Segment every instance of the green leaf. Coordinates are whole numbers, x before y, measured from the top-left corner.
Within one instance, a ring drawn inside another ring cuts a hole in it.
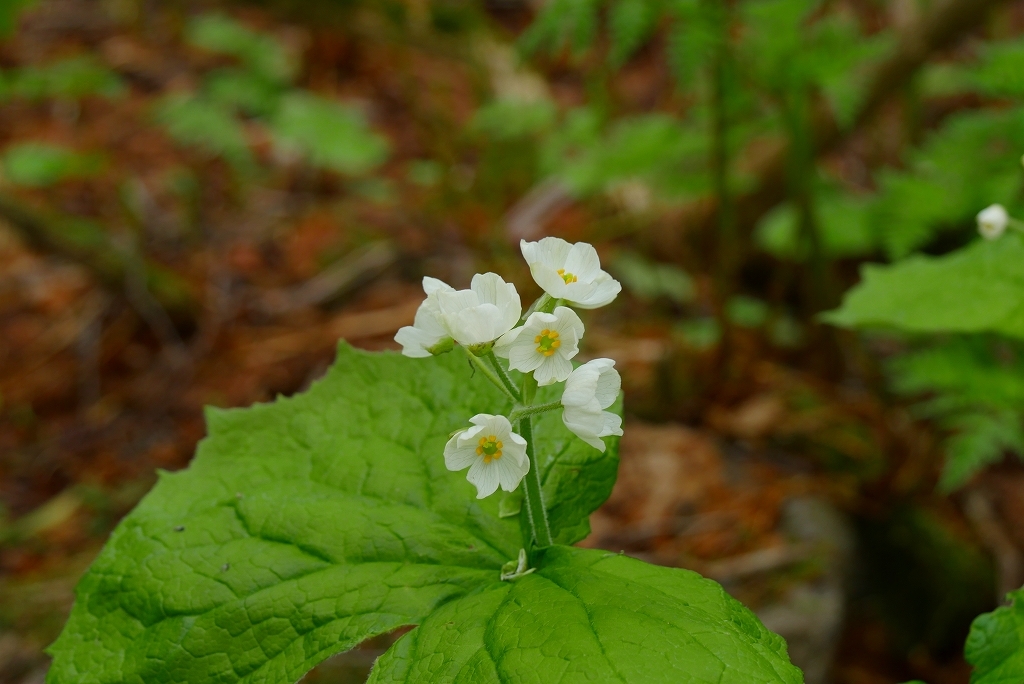
[[[411,360],[394,353],[369,354],[341,344],[334,367],[306,393],[244,410],[208,410],[209,433],[188,470],[162,475],[155,489],[124,519],[76,591],[76,602],[64,632],[52,648],[51,684],[153,684],[161,682],[292,683],[320,661],[371,636],[421,621],[442,604],[490,585],[523,545],[518,520],[498,517],[499,496],[478,501],[464,474],[446,471],[442,454],[448,435],[477,413],[508,410],[502,393],[481,378],[473,378],[464,358],[455,355]],[[614,440],[605,454],[570,436],[556,414],[546,414],[535,427],[554,535],[565,544],[577,541],[587,532],[586,516],[609,495],[617,460]],[[566,496],[576,488],[585,491],[578,499]]]
[[[229,108],[212,101],[187,95],[171,95],[159,102],[155,111],[155,117],[173,139],[181,144],[194,147],[214,156],[222,157],[238,171],[247,171],[254,167],[255,161],[249,148],[243,126],[232,114]]]
[[[569,45],[576,56],[580,56],[591,47],[597,37],[598,23],[598,12],[602,0],[552,0],[544,5],[540,13],[533,23],[520,39],[520,48],[528,55],[543,49],[555,54]]]
[[[272,122],[272,126],[275,142],[281,149],[305,156],[314,166],[356,176],[370,171],[385,161],[390,148],[386,139],[370,130],[363,116],[357,111],[331,100],[302,92],[293,92],[283,98],[280,109]]]
[[[965,645],[965,658],[974,668],[971,678],[971,684],[1017,684],[1024,680],[1024,589],[1009,593],[1011,605],[998,608],[993,612],[984,614],[975,619]]]
[[[940,491],[950,492],[964,485],[978,472],[988,465],[999,462],[1008,449],[1019,455],[1024,454],[1024,430],[1019,413],[1012,411],[966,413],[949,421],[949,426],[958,431],[955,435],[946,441],[947,460],[943,469],[939,484]]]
[[[993,332],[1024,339],[1024,238],[1015,234],[1008,234],[995,241],[978,241],[964,249],[942,257],[914,256],[892,266],[867,265],[862,272],[862,282],[847,294],[841,307],[823,317],[827,322],[844,327],[887,326],[913,332]]]
[[[76,99],[96,95],[110,98],[119,96],[126,90],[119,76],[93,56],[76,56],[39,67],[28,67],[10,71],[0,89],[0,99],[12,97],[31,99],[58,98]]]
[[[512,140],[529,137],[547,132],[553,127],[557,116],[557,108],[552,102],[545,100],[529,102],[505,99],[500,99],[486,104],[475,112],[469,126],[471,131],[492,136],[498,140]]]
[[[228,16],[217,14],[209,14],[198,17],[189,24],[186,34],[187,40],[195,46],[235,57],[248,69],[261,77],[276,83],[287,83],[294,77],[297,66],[279,42],[272,37],[253,31]]]
[[[609,23],[610,45],[608,59],[612,67],[621,67],[643,44],[650,36],[656,26],[659,10],[657,0],[618,0],[609,11]]]
[[[103,159],[97,155],[81,154],[63,147],[35,142],[15,145],[4,151],[2,161],[4,176],[11,183],[27,187],[47,187],[69,178],[90,176],[98,172],[103,166]]]
[[[764,628],[755,616],[714,583],[690,571],[655,567],[618,554],[556,546],[545,551],[536,572],[510,582],[494,582],[478,593],[448,602],[377,661],[369,684],[400,684],[444,682],[455,684],[495,684],[506,682],[617,682],[643,684],[680,681],[721,684],[796,684],[802,682],[801,672],[789,663],[784,641]]]

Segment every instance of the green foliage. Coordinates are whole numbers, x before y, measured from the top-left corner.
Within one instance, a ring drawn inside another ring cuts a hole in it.
[[[888,363],[894,391],[909,396],[931,395],[929,399],[916,405],[918,415],[936,419],[951,435],[945,442],[946,462],[939,485],[943,491],[956,490],[987,465],[999,461],[1007,451],[1024,458],[1024,358],[1021,349],[1006,344],[994,345],[983,339],[955,338],[942,344],[897,357]]]
[[[17,26],[17,22],[21,12],[34,4],[35,0],[5,0],[0,6],[0,38],[11,36]]]
[[[678,198],[705,185],[706,180],[702,178],[694,183],[693,174],[680,174],[680,169],[686,170],[686,161],[700,160],[698,166],[703,167],[703,157],[707,149],[707,140],[700,130],[684,125],[674,118],[663,114],[650,114],[618,120],[605,137],[597,137],[575,154],[564,158],[555,173],[574,194],[583,196],[606,190],[618,182],[639,180],[649,183],[658,194],[670,198]]]
[[[50,98],[78,99],[90,96],[116,97],[123,93],[124,87],[120,77],[92,56],[79,56],[55,62],[46,66],[15,69],[0,74],[0,100],[16,98],[35,100]]]
[[[656,26],[661,3],[654,0],[619,0],[610,7],[608,20],[610,43],[608,58],[612,67],[622,66],[650,37]]]
[[[596,38],[598,29],[598,12],[603,0],[552,0],[544,5],[541,12],[520,40],[521,49],[528,54],[543,50],[558,52],[570,45],[575,54],[580,55],[591,46]]]
[[[251,73],[270,82],[282,84],[289,83],[295,76],[297,65],[280,43],[272,37],[251,30],[227,16],[218,14],[206,14],[194,19],[187,28],[186,37],[191,44],[207,50],[235,57]]]
[[[449,433],[474,411],[502,409],[503,396],[486,382],[472,382],[464,360],[452,355],[428,363],[391,354],[369,355],[341,345],[334,369],[306,394],[245,410],[209,410],[209,434],[188,471],[163,476],[155,489],[121,525],[78,590],[78,601],[66,631],[55,646],[51,681],[241,681],[294,681],[319,660],[375,634],[419,621],[442,602],[495,580],[499,567],[522,547],[518,522],[497,517],[497,497],[478,502],[463,475],[446,471],[441,454]],[[555,503],[550,522],[560,543],[574,543],[588,532],[586,516],[609,494],[615,473],[614,446],[604,455],[570,436],[556,415],[538,420],[538,451],[551,459],[542,465],[545,494]]]
[[[497,140],[515,140],[549,132],[555,124],[558,114],[556,106],[552,102],[545,100],[530,102],[502,99],[486,104],[475,112],[469,127],[474,132],[489,136]]]
[[[726,303],[725,310],[726,318],[735,325],[746,328],[759,328],[767,322],[770,312],[766,303],[758,299],[742,295],[737,295],[730,298]]]
[[[866,198],[830,189],[821,193],[816,204],[816,227],[824,255],[830,258],[842,258],[867,255],[874,251],[879,241],[872,220],[872,202]],[[765,215],[757,227],[754,238],[761,248],[777,257],[804,262],[810,255],[810,245],[801,233],[798,213],[792,202],[787,202]]]
[[[1013,684],[1024,680],[1024,589],[1009,593],[1010,605],[1001,607],[992,612],[981,615],[973,623],[965,647],[965,658],[974,668],[971,678],[971,684]]]
[[[683,270],[677,266],[669,264],[651,262],[638,253],[626,252],[619,255],[614,261],[611,269],[613,274],[621,281],[626,289],[641,299],[654,300],[663,297],[677,304],[684,304],[692,301],[696,293],[692,278]]]
[[[212,101],[234,111],[238,111],[248,116],[263,117],[270,115],[277,109],[283,91],[279,86],[247,70],[234,68],[225,68],[212,71],[204,77],[203,94]]]
[[[881,245],[891,257],[902,257],[928,243],[939,230],[967,226],[973,230],[973,218],[980,209],[1000,199],[1014,197],[1021,182],[1020,150],[1024,149],[1024,108],[1001,111],[974,111],[951,117],[941,129],[929,137],[923,147],[912,155],[904,171],[888,171],[878,175],[879,195],[872,213],[875,224],[880,227]]]
[[[802,682],[801,674],[786,659],[784,641],[767,631],[752,614],[712,582],[686,570],[654,567],[613,553],[553,546],[544,553],[539,571],[510,583],[494,582],[480,592],[448,603],[403,638],[377,663],[369,681],[374,684],[433,682],[486,684],[515,681],[610,682],[712,681],[722,684]]]
[[[2,155],[3,178],[13,184],[28,187],[47,187],[71,178],[90,176],[100,171],[103,165],[103,159],[95,155],[81,154],[67,148],[44,143],[21,143],[7,148]]]
[[[303,155],[313,166],[348,174],[360,174],[368,172],[383,162],[388,154],[388,143],[386,139],[372,132],[359,112],[330,100],[308,93],[295,91],[285,96],[271,124],[276,143],[284,150]]]
[[[978,241],[964,249],[942,257],[913,256],[893,266],[866,265],[862,271],[863,281],[847,294],[841,307],[822,318],[838,326],[855,327],[888,326],[911,332],[992,332],[1024,339],[1024,271],[1020,268],[1024,260],[1024,238],[1010,233],[997,241]]]
[[[248,145],[244,128],[227,107],[205,99],[183,94],[167,96],[155,108],[155,118],[176,141],[183,145],[195,147],[209,155],[222,157],[238,171],[243,172],[251,170],[255,163]]]

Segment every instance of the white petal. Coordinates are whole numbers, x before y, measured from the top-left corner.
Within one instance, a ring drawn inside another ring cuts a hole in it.
[[[497,489],[499,485],[497,462],[485,463],[482,458],[478,458],[476,462],[471,466],[467,475],[467,480],[476,486],[478,491],[477,498],[482,499],[494,493]]]
[[[588,309],[600,308],[612,302],[621,291],[622,287],[620,283],[609,275],[602,271],[599,277],[593,281],[594,289],[588,294],[580,300],[570,300],[577,306],[581,308]]]
[[[444,320],[453,338],[462,345],[474,345],[492,341],[505,331],[500,329],[500,312],[495,305],[487,303],[463,309],[451,315],[445,315]]]
[[[503,457],[512,457],[520,466],[525,468],[526,473],[529,469],[529,460],[526,451],[527,443],[525,439],[516,433],[510,432],[507,440],[501,440],[504,442]]]
[[[598,437],[605,427],[604,420],[600,412],[587,411],[570,408],[566,408],[563,412],[563,421],[567,428],[581,439],[587,443],[603,452],[606,448],[605,443]]]
[[[564,268],[567,259],[572,247],[571,243],[556,237],[546,237],[537,242],[530,243],[524,240],[521,241],[521,249],[527,262],[532,267],[534,263],[542,263],[547,265],[555,271]]]
[[[576,342],[583,336],[585,329],[584,324],[576,312],[567,307],[560,306],[555,308],[554,313],[557,320],[555,327],[563,341],[571,335]]]
[[[601,414],[604,424],[599,436],[623,436],[622,424],[622,420],[621,416],[611,412],[606,411]]]
[[[428,296],[437,292],[443,291],[448,292],[453,292],[455,289],[438,279],[430,277],[423,277],[422,284],[424,291]]]
[[[502,458],[492,462],[497,468],[498,479],[502,489],[509,492],[514,491],[529,470],[529,461],[527,460],[524,465],[511,458],[506,454]]]
[[[533,372],[544,362],[545,358],[541,353],[537,352],[533,339],[522,335],[520,341],[510,349],[509,356],[509,362],[510,368],[526,373]]]
[[[445,317],[457,314],[461,310],[479,305],[480,301],[476,293],[471,290],[460,290],[458,291],[440,291],[435,294],[441,316]]]
[[[534,376],[539,386],[546,386],[558,382],[564,381],[571,373],[573,369],[570,361],[560,353],[556,353],[550,357],[547,357],[544,362],[535,372]]]
[[[574,275],[582,282],[592,282],[601,271],[599,257],[593,246],[583,241],[572,245],[564,266],[565,271]]]
[[[583,407],[592,403],[597,407],[596,390],[600,372],[590,362],[575,369],[567,379],[561,402],[565,407]]]
[[[531,264],[531,274],[536,282],[546,293],[555,298],[566,298],[567,287],[564,281],[554,268],[542,263]]]
[[[598,285],[593,282],[579,280],[565,285],[562,298],[576,305],[577,302],[583,302],[589,299],[597,289]]]
[[[523,331],[524,327],[518,327],[509,331],[500,337],[495,344],[493,350],[496,355],[502,358],[509,358],[509,351]]]
[[[444,450],[444,455],[446,468],[451,471],[459,471],[471,466],[480,459],[475,451],[475,447],[459,446],[459,439],[461,434],[456,434],[447,443]]]
[[[416,327],[412,326],[403,326],[396,334],[394,340],[403,346],[402,355],[412,358],[423,358],[431,356],[430,352],[426,349],[440,341],[440,337],[435,337]]]
[[[594,363],[599,370],[599,374],[595,390],[595,396],[602,409],[608,408],[618,397],[621,390],[621,378],[618,373],[614,368],[614,361],[609,359],[597,359],[589,363]],[[599,361],[601,365],[596,365]]]

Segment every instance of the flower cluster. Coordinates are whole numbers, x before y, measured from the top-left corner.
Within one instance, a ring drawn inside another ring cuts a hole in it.
[[[572,360],[578,353],[585,326],[573,307],[590,310],[611,303],[621,290],[621,284],[601,269],[597,251],[588,243],[571,243],[549,236],[537,242],[521,241],[522,252],[544,294],[523,314],[521,300],[515,286],[493,273],[475,275],[468,290],[456,290],[438,279],[426,277],[422,282],[426,298],[417,311],[413,325],[404,327],[394,336],[406,356],[420,358],[448,352],[458,345],[465,349],[474,365],[507,395],[514,406],[509,416],[478,415],[469,420],[473,427],[455,432],[444,449],[446,467],[453,471],[469,468],[467,479],[476,486],[481,499],[501,489],[513,492],[531,469],[532,447],[517,431],[531,435],[530,417],[547,410],[561,410],[565,426],[590,445],[604,452],[603,437],[622,434],[620,417],[607,410],[619,395],[621,382],[612,359],[596,359],[574,369]],[[532,406],[535,388],[566,382],[560,402]],[[524,378],[520,387],[509,376],[508,370],[520,371]]]

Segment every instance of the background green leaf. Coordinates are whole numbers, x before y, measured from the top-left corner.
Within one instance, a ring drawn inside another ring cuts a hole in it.
[[[1009,234],[996,241],[979,241],[960,251],[938,258],[916,255],[892,266],[865,266],[862,283],[849,291],[839,309],[823,316],[827,321],[840,326],[885,326],[913,332],[993,332],[1024,339],[1024,238],[1015,234]]]
[[[1011,605],[998,608],[992,612],[981,615],[973,623],[965,647],[965,657],[975,668],[971,678],[971,684],[1014,684],[1024,680],[1024,589],[1009,593]]]
[[[556,546],[545,551],[538,570],[511,583],[495,582],[481,592],[449,602],[401,640],[379,660],[369,681],[373,684],[451,682],[455,684],[614,682],[637,684],[678,681],[724,684],[796,684],[803,681],[800,671],[788,662],[784,640],[766,630],[752,613],[732,598],[717,584],[687,570],[655,567],[618,554]]]

